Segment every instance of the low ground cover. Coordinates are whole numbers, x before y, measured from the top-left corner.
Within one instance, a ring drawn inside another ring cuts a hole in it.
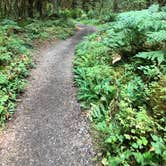
[[[29,69],[33,66],[32,53],[31,53],[33,46],[33,41],[38,41],[38,42],[49,39],[61,38],[64,39],[70,36],[74,33],[74,26],[73,22],[67,19],[47,20],[32,20],[32,19],[24,21],[17,22],[12,20],[5,19],[0,21],[0,126],[4,126],[6,120],[10,118],[14,112],[16,104],[16,100],[18,96],[23,90],[26,84],[26,78],[29,74]]]
[[[164,166],[166,159],[166,127],[166,105],[165,107],[166,99],[166,12],[157,5],[155,5],[146,10],[138,11],[133,11],[121,13],[116,16],[115,21],[105,24],[100,31],[86,38],[87,39],[76,47],[76,55],[74,64],[75,80],[78,87],[78,98],[81,103],[82,108],[87,111],[93,127],[97,133],[96,138],[100,154],[99,159],[103,165],[117,166],[122,165],[126,166],[130,165],[134,166],[139,165],[143,166],[148,165],[153,166]]]

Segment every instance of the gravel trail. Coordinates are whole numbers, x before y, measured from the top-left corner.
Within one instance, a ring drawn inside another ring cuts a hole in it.
[[[72,38],[62,41],[57,42],[57,44],[46,49],[41,52],[39,57],[39,61],[36,68],[32,70],[32,73],[30,78],[29,85],[18,106],[15,116],[12,121],[9,122],[5,130],[0,133],[0,166],[89,166],[93,165],[91,160],[93,153],[92,145],[87,121],[85,117],[81,112],[75,96],[76,94],[76,90],[73,85],[72,63],[74,56],[74,51],[76,44],[80,42],[84,36],[95,31],[95,28],[86,26],[80,26],[80,30]]]

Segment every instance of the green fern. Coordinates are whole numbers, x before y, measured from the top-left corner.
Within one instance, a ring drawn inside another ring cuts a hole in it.
[[[142,166],[147,165],[165,165],[165,146],[166,140],[164,135],[166,123],[165,118],[165,81],[166,65],[166,12],[160,10],[159,6],[155,5],[146,10],[125,12],[119,14],[114,22],[110,22],[103,26],[99,32],[89,37],[76,48],[76,56],[74,64],[75,78],[79,89],[78,94],[81,100],[88,112],[93,125],[98,132],[97,139],[103,158],[101,164],[108,165],[129,165],[133,166],[138,165]],[[110,63],[111,60],[116,61],[115,63]]]
[[[156,32],[152,32],[147,35],[147,42],[150,46],[151,44],[154,49],[154,47],[159,48],[166,48],[166,30],[160,30]],[[165,20],[165,24],[166,26],[166,22]]]
[[[162,63],[166,61],[166,51],[165,50],[162,50],[158,51],[144,52],[138,53],[135,57],[149,60],[154,61],[156,60],[159,65]]]

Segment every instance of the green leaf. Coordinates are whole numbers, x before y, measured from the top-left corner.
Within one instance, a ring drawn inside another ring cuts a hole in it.
[[[124,134],[125,138],[129,140],[131,139],[131,136],[127,134]]]
[[[105,166],[109,166],[109,163],[106,158],[103,158],[102,160],[102,164]]]
[[[3,74],[0,74],[0,84],[7,84],[8,82],[7,76]]]
[[[143,145],[147,145],[148,143],[148,139],[147,141],[146,137],[141,137],[142,143]]]

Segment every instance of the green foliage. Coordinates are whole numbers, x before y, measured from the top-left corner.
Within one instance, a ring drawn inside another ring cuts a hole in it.
[[[6,120],[11,118],[15,108],[15,103],[18,96],[23,90],[26,84],[25,78],[29,75],[29,68],[33,66],[30,50],[33,40],[41,41],[44,39],[65,38],[73,34],[74,30],[74,23],[70,20],[58,19],[60,20],[49,20],[45,21],[39,20],[27,20],[23,22],[19,23],[14,21],[5,19],[6,20],[1,20],[0,25],[0,126],[4,126]]]
[[[43,39],[54,38],[58,37],[59,38],[64,39],[70,36],[74,33],[74,24],[70,19],[66,19],[62,18],[58,20],[44,20],[46,21],[40,20],[33,20],[33,22],[29,24],[24,27],[27,34],[29,38],[33,40],[34,39]]]
[[[98,11],[90,10],[87,15],[88,18],[90,19],[94,19],[94,18],[98,20],[100,24],[102,23],[106,23],[112,21],[114,21],[116,17],[116,14],[112,12],[110,11],[112,10],[106,10],[104,7],[102,10]]]
[[[30,56],[29,51],[25,46],[25,43],[17,34],[21,29],[16,22],[9,20],[3,20],[0,25],[0,29],[2,33],[0,33],[0,44],[1,42],[0,51],[1,54],[0,59],[0,99],[0,125],[3,126],[6,120],[10,118],[12,113],[14,112],[14,108],[15,106],[14,101],[16,101],[17,94],[22,91],[25,85],[25,81],[24,79],[28,74],[28,69],[31,65],[31,60]]]
[[[151,60],[152,62],[156,61],[160,66],[160,64],[165,62],[166,58],[166,51],[161,50],[159,51],[144,52],[139,53],[134,57],[141,58],[147,60]]]
[[[75,19],[80,18],[86,13],[81,9],[77,8],[75,9],[64,9],[59,11],[58,16],[59,18],[66,19],[72,18]]]
[[[30,17],[47,17],[55,13],[56,2],[48,0],[44,0],[40,1],[36,0],[6,0],[1,0],[0,3],[0,17],[3,18],[7,18],[5,17],[16,19],[24,19]]]
[[[116,17],[116,21],[108,23],[102,27],[100,31],[90,36],[83,42],[76,47],[76,56],[74,64],[75,80],[78,87],[78,98],[81,102],[81,106],[88,112],[90,120],[97,131],[96,140],[99,146],[100,155],[99,159],[103,165],[117,166],[122,165],[126,166],[129,165],[134,166],[139,165],[143,166],[147,165],[154,166],[165,165],[166,161],[166,141],[165,128],[166,124],[165,113],[166,109],[165,105],[166,99],[166,81],[165,77],[166,73],[166,39],[165,35],[166,29],[166,13],[160,10],[158,4],[146,10],[121,13]]]
[[[89,3],[87,3],[87,10],[88,8],[87,17],[90,19],[99,19],[100,21],[100,23],[104,23],[108,22],[113,21],[115,20],[116,14],[114,13],[126,11],[135,10],[145,9],[147,6],[147,0],[104,0],[102,1],[97,1]]]
[[[118,7],[120,11],[125,11],[134,10],[138,10],[143,9],[147,7],[147,0],[120,0],[119,5],[118,3],[119,6]]]
[[[116,14],[112,12],[106,13],[106,12],[102,14],[99,18],[99,19],[101,23],[105,23],[113,21],[115,21],[116,17]]]

